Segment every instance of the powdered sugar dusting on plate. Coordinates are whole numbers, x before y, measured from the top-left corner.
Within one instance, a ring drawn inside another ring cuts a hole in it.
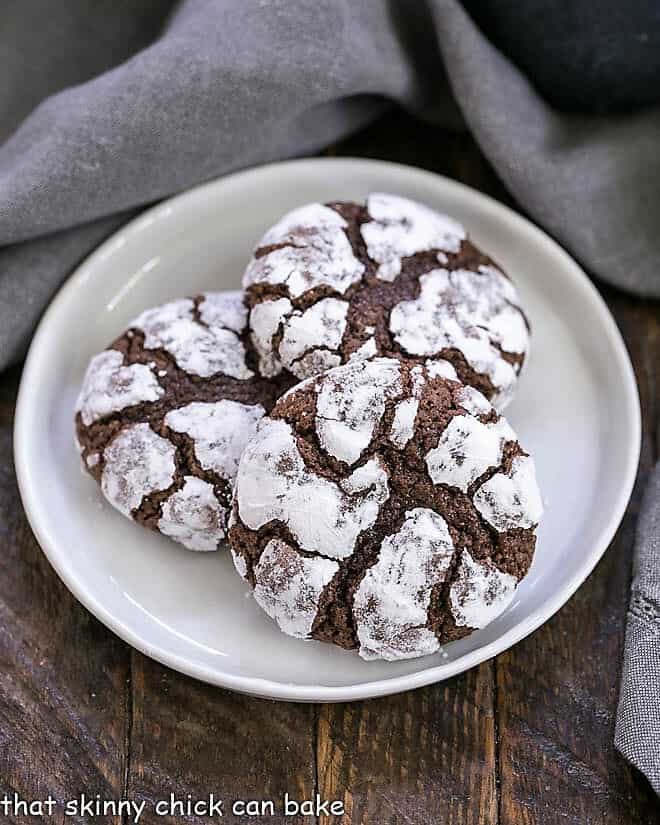
[[[436,651],[439,645],[436,635],[426,627],[432,590],[434,586],[443,582],[454,553],[454,547],[446,522],[439,514],[427,508],[416,508],[407,512],[404,522],[399,531],[383,540],[376,563],[367,570],[355,594],[353,605],[353,612],[362,658],[395,660],[427,655]]]
[[[379,264],[377,275],[383,280],[392,281],[400,274],[402,259],[424,251],[436,250],[454,253],[459,251],[461,242],[466,236],[464,228],[453,219],[409,199],[375,192],[367,198],[367,208],[372,220],[361,225],[361,233],[366,245],[368,256]],[[446,261],[444,254],[441,260]]]

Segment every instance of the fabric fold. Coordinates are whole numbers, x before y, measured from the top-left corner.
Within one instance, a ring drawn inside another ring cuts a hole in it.
[[[615,747],[647,777],[656,793],[660,794],[660,463],[658,463],[647,485],[637,527],[631,598],[627,621],[623,670],[615,733]]]
[[[513,195],[539,224],[556,237],[595,275],[623,289],[652,297],[660,297],[658,226],[660,222],[660,108],[652,107],[628,115],[586,116],[559,113],[546,104],[522,73],[495,49],[474,24],[457,0],[435,0],[433,5],[439,42],[452,88],[467,123],[482,150]]]

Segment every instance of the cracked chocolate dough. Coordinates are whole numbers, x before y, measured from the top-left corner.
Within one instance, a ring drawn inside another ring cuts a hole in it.
[[[262,375],[273,377],[285,370],[302,380],[357,357],[402,354],[420,361],[437,356],[450,362],[461,381],[480,390],[501,411],[511,399],[529,344],[529,326],[512,281],[467,239],[464,228],[454,220],[412,200],[385,194],[371,194],[364,205],[344,202],[305,205],[287,214],[264,234],[246,270],[243,282],[250,311],[249,324]]]
[[[242,450],[259,420],[291,382],[283,376],[272,381],[256,374],[256,361],[246,329],[247,314],[240,292],[202,294],[194,298],[178,300],[143,312],[111,346],[91,359],[76,406],[76,434],[84,466],[99,483],[107,500],[124,515],[183,544],[191,550],[214,551],[226,537],[233,482]]]
[[[282,396],[270,414],[260,421],[240,460],[230,523],[230,544],[237,571],[252,585],[257,602],[285,633],[358,650],[362,658],[394,660],[432,654],[443,644],[490,624],[512,601],[517,586],[531,564],[542,507],[532,459],[522,450],[512,429],[480,392],[452,379],[452,365],[438,359],[422,363],[396,358],[377,357],[352,361],[299,384]]]

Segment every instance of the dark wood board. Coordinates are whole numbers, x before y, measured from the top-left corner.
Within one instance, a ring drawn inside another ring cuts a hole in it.
[[[638,481],[628,512],[613,544],[586,583],[552,620],[511,650],[465,674],[438,685],[384,699],[337,705],[285,704],[245,697],[195,682],[145,658],[112,635],[72,598],[41,554],[21,508],[12,462],[11,435],[19,368],[0,377],[0,792],[37,800],[51,794],[61,800],[84,793],[117,799],[125,795],[150,801],[141,822],[148,824],[181,822],[204,823],[218,820],[194,816],[158,817],[151,804],[169,796],[205,798],[212,792],[226,799],[311,798],[315,794],[345,803],[343,817],[233,817],[226,807],[223,822],[313,822],[358,825],[464,825],[644,825],[660,821],[660,806],[645,780],[614,751],[613,737],[635,524],[645,480],[658,455],[660,356],[660,306],[600,286],[628,345],[639,382],[644,421],[644,445]],[[417,122],[395,111],[331,153],[390,159],[447,174],[511,204],[510,198],[470,137]],[[61,809],[54,817],[2,818],[2,822],[121,822],[123,817],[63,818]]]

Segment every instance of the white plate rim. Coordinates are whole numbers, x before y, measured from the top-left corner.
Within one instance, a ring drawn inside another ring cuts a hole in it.
[[[494,657],[529,635],[557,612],[571,597],[592,571],[610,544],[624,515],[635,483],[641,447],[641,413],[636,379],[622,336],[608,308],[594,285],[578,264],[545,232],[507,206],[471,187],[430,171],[392,162],[358,158],[340,157],[302,159],[268,164],[240,171],[202,184],[164,201],[140,214],[110,236],[83,261],[62,285],[45,312],[33,337],[22,373],[15,411],[14,456],[19,489],[28,521],[46,557],[68,589],[96,618],[123,640],[147,656],[184,674],[208,683],[258,697],[303,702],[342,702],[389,695],[445,680]],[[44,504],[34,492],[40,488],[32,476],[29,460],[27,414],[34,396],[34,379],[44,358],[48,327],[70,294],[86,283],[96,262],[111,253],[114,245],[139,234],[162,216],[183,210],[205,190],[224,184],[239,185],[243,176],[268,173],[275,168],[285,171],[320,165],[331,167],[337,163],[395,170],[428,182],[430,178],[448,188],[477,198],[482,206],[560,259],[573,288],[595,309],[616,359],[615,366],[621,376],[629,429],[626,463],[620,478],[619,494],[610,515],[576,573],[568,583],[544,601],[523,620],[491,642],[448,663],[409,674],[346,686],[300,685],[222,672],[195,663],[162,647],[151,644],[116,616],[88,591],[67,562],[66,555],[44,524],[40,513]]]

